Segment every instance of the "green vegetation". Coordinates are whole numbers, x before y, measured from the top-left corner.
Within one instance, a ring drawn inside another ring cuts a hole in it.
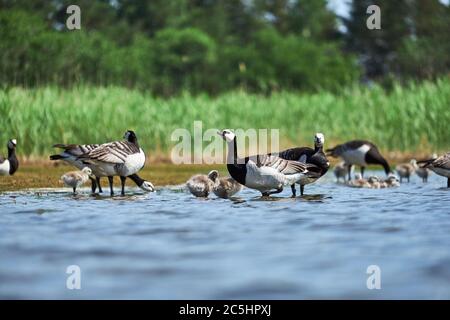
[[[210,128],[279,128],[283,147],[294,144],[310,144],[314,133],[321,130],[326,136],[328,145],[356,138],[366,138],[378,143],[383,150],[418,151],[447,150],[450,145],[448,126],[450,122],[450,79],[444,78],[436,81],[404,86],[396,85],[388,92],[376,85],[371,87],[357,87],[345,90],[338,95],[329,93],[298,94],[282,92],[266,96],[235,91],[212,98],[206,95],[193,96],[186,94],[168,99],[157,98],[141,91],[115,87],[94,87],[84,86],[65,89],[50,87],[32,89],[12,88],[0,91],[0,141],[6,142],[11,136],[18,139],[20,155],[46,156],[55,151],[50,147],[55,143],[98,143],[120,138],[127,129],[135,129],[146,151],[167,155],[174,143],[170,141],[171,132],[177,128],[185,128],[192,131],[194,120],[203,120],[203,130]]]
[[[364,79],[378,82],[388,88],[394,81],[431,80],[448,74],[450,70],[450,6],[439,0],[379,0],[375,3],[382,9],[382,30],[370,30],[366,27],[367,9],[373,0],[348,1],[349,17],[339,18],[325,0],[213,0],[203,1],[181,0],[51,0],[0,0],[0,87],[14,86],[35,87],[51,85],[66,87],[83,85],[106,86],[119,86],[149,91],[156,96],[174,96],[188,90],[192,95],[207,93],[213,95],[236,90],[266,94],[279,91],[308,92],[330,91],[335,93]],[[77,4],[81,11],[81,30],[69,31],[66,27],[67,5]]]

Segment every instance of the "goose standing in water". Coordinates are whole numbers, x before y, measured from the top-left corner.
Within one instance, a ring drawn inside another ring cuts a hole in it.
[[[343,159],[348,165],[348,179],[351,180],[351,169],[353,165],[357,165],[361,167],[361,175],[363,178],[364,174],[365,167],[371,164],[377,164],[383,166],[386,175],[392,172],[388,163],[385,159],[380,153],[377,147],[372,143],[368,141],[362,140],[353,140],[326,150],[328,155],[334,157],[339,157]]]
[[[329,162],[325,155],[323,151],[324,139],[324,135],[321,133],[316,133],[314,139],[314,149],[307,147],[301,147],[293,148],[282,151],[275,155],[281,158],[286,160],[290,160],[316,165],[320,170],[319,175],[314,177],[306,177],[298,182],[300,185],[300,192],[302,196],[304,193],[304,186],[314,182],[321,177],[326,174],[329,168]],[[293,198],[296,194],[295,184],[294,183],[291,187]]]
[[[237,153],[237,149],[236,134],[227,129],[217,133],[227,142],[228,149],[227,156],[227,168],[231,177],[239,183],[245,186],[259,191],[265,196],[282,192],[284,185],[292,185],[304,179],[317,179],[320,175],[321,169],[314,165],[283,159],[277,156],[268,154],[242,158],[238,158]]]
[[[213,192],[217,197],[227,199],[231,197],[240,191],[241,191],[243,186],[231,177],[219,177],[219,174],[217,170],[214,170],[209,173],[208,177],[213,183]]]
[[[82,145],[76,144],[56,144],[52,147],[63,149],[63,151],[59,154],[50,156],[50,160],[62,160],[72,165],[81,170],[86,166],[83,162],[79,157],[84,154],[100,146],[100,144],[86,144]],[[149,192],[153,192],[155,190],[152,183],[143,179],[137,174],[133,174],[128,176],[138,187],[145,191]],[[100,181],[100,177],[91,175],[89,178],[92,182],[92,193],[95,193],[97,185],[100,193],[103,192]]]
[[[18,160],[16,156],[16,149],[17,143],[16,139],[12,139],[8,141],[7,146],[8,152],[8,156],[9,157],[5,158],[0,155],[0,176],[7,176],[14,175],[14,173],[18,170],[19,164]]]
[[[125,195],[125,182],[127,177],[140,171],[144,166],[146,158],[144,151],[140,148],[136,134],[133,131],[129,130],[124,135],[124,141],[118,141],[102,144],[97,147],[82,154],[75,159],[79,160],[85,165],[89,166],[96,177],[100,177],[107,176],[109,181],[110,189],[110,194],[114,196],[113,183],[113,176],[119,176],[121,181],[121,194]]]
[[[200,174],[195,175],[190,178],[186,183],[186,185],[188,189],[191,193],[192,194],[197,197],[204,197],[204,198],[208,197],[209,193],[213,191],[213,187],[214,183],[210,178],[210,176],[213,176],[219,173],[215,170],[212,170],[208,175]]]
[[[61,176],[61,180],[64,184],[65,186],[72,187],[74,195],[75,193],[76,195],[76,189],[85,183],[90,179],[92,175],[92,171],[89,167],[85,167],[80,171],[74,171],[68,172],[64,174]]]
[[[450,188],[450,152],[447,153],[437,158],[433,159],[425,160],[417,162],[419,163],[423,163],[423,168],[427,168],[431,170],[435,173],[442,176],[447,177],[447,187]]]
[[[400,164],[396,166],[396,171],[400,178],[400,183],[402,183],[403,178],[406,178],[408,183],[410,182],[410,176],[415,173],[415,168],[417,165],[415,158],[410,161],[410,163],[406,163]]]

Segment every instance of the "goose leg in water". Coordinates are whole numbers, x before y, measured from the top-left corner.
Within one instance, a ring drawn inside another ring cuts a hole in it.
[[[300,189],[301,195],[302,197],[304,193],[304,185],[300,185]]]
[[[73,194],[76,194],[76,187],[73,187]]]
[[[110,194],[111,196],[114,195],[113,186],[113,176],[108,176],[108,179],[110,187]]]
[[[363,165],[360,170],[361,170],[361,176],[363,179],[364,175],[365,168]]]
[[[292,197],[296,197],[296,191],[295,184],[292,184],[291,187],[292,193]]]
[[[102,193],[103,192],[100,182],[100,178],[98,177],[96,177],[97,185],[98,185],[99,193]]]
[[[89,178],[91,181],[91,189],[92,193],[95,193],[97,186],[96,180],[93,178]]]
[[[121,184],[121,195],[124,196],[125,194],[125,185],[126,177],[122,176],[120,176]]]
[[[448,178],[447,184],[447,188],[450,188],[450,178]]]
[[[351,171],[352,165],[348,165],[348,181],[351,181]]]

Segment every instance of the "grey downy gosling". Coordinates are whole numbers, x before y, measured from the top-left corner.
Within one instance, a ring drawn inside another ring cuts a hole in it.
[[[336,178],[336,182],[339,183],[341,178],[345,181],[344,182],[345,184],[348,170],[348,165],[343,161],[339,163],[334,167],[333,171]]]
[[[410,182],[410,178],[414,173],[415,172],[416,160],[413,159],[409,162],[411,163],[406,163],[400,164],[396,166],[396,171],[400,178],[400,183],[404,182],[403,181],[403,178],[406,178],[408,183]]]
[[[80,171],[74,171],[68,172],[62,175],[60,179],[64,184],[65,186],[72,187],[74,195],[76,193],[76,189],[86,183],[92,175],[92,171],[89,167],[85,167]]]
[[[213,181],[209,178],[209,174],[210,176],[214,170],[207,175],[202,174],[198,174],[193,176],[186,182],[186,186],[187,188],[190,192],[192,194],[196,197],[200,197],[205,198],[213,191]]]
[[[227,199],[231,197],[237,193],[242,190],[243,186],[231,177],[219,177],[219,174],[217,170],[212,170],[208,175],[209,179],[213,181],[213,192],[216,196],[220,198]]]

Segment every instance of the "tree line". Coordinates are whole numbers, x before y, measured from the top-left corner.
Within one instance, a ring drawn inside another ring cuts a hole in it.
[[[450,7],[437,0],[378,0],[377,4],[381,9],[381,30],[370,30],[366,28],[367,8],[374,1],[364,0],[351,0],[349,16],[339,17],[330,9],[325,0],[82,0],[33,0],[0,0],[0,86],[35,86],[46,85],[71,86],[76,84],[115,85],[148,90],[157,95],[169,96],[183,92],[215,94],[229,90],[242,89],[253,92],[268,93],[279,90],[308,91],[328,90],[333,91],[360,81],[377,81],[387,84],[393,80],[432,79],[450,71]],[[70,31],[65,27],[67,5],[77,4],[81,9],[81,30]]]

